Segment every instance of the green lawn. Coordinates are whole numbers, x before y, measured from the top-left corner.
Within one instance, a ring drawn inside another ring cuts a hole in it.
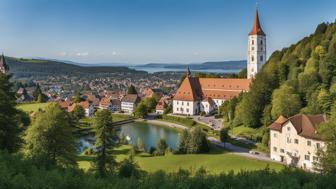
[[[205,168],[208,172],[213,173],[218,173],[232,171],[237,172],[241,170],[253,170],[264,169],[268,165],[270,169],[279,170],[283,169],[283,165],[275,163],[256,160],[243,157],[228,153],[224,151],[219,149],[214,149],[211,153],[207,154],[183,155],[171,155],[155,157],[151,157],[146,154],[141,154],[136,156],[135,160],[139,165],[141,169],[149,172],[153,172],[159,170],[163,170],[167,172],[176,172],[179,168],[186,169],[193,171],[201,167]],[[129,146],[123,145],[114,150],[114,154],[116,154],[116,160],[119,161],[127,157],[127,155],[131,147]],[[89,160],[93,157],[81,156],[78,162],[81,169],[87,170],[90,166],[90,162]]]
[[[133,116],[124,114],[119,114],[113,113],[112,116],[112,118],[114,122],[121,121],[133,118]]]
[[[36,112],[40,109],[44,110],[43,109],[49,104],[47,103],[28,103],[26,104],[19,104],[18,103],[17,108],[23,111],[28,112],[28,113],[34,111],[32,112]]]

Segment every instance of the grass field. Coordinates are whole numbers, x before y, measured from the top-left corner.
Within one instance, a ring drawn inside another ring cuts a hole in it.
[[[193,171],[198,169],[202,167],[206,169],[209,173],[215,173],[227,172],[231,171],[237,172],[241,170],[254,170],[263,169],[269,166],[270,169],[279,170],[283,169],[283,165],[275,163],[256,160],[243,157],[228,153],[220,149],[213,149],[211,153],[206,154],[184,155],[168,155],[164,156],[152,157],[147,154],[142,154],[135,156],[135,162],[137,162],[141,169],[150,172],[154,172],[159,170],[163,170],[167,172],[177,172],[180,168],[187,169]],[[131,147],[126,145],[123,145],[114,150],[114,153],[117,161],[120,161],[128,156],[129,151]],[[78,162],[81,169],[87,170],[90,166],[90,161],[92,157],[85,156],[81,156]]]
[[[130,115],[121,114],[117,114],[113,113],[112,116],[112,118],[114,122],[126,120],[134,117]]]
[[[28,113],[34,111],[32,112],[36,112],[40,109],[44,110],[43,109],[49,104],[47,103],[29,103],[27,104],[19,104],[18,103],[17,108],[23,111],[28,112]]]

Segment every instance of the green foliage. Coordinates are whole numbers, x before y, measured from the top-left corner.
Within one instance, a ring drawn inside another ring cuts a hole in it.
[[[180,136],[180,138],[178,150],[181,153],[193,154],[202,153],[208,152],[210,149],[209,144],[207,140],[206,134],[204,133],[200,127],[196,127],[188,130],[183,130]]]
[[[72,113],[74,117],[78,120],[79,120],[85,117],[85,111],[82,106],[78,105],[77,104],[74,108]]]
[[[15,109],[15,94],[11,91],[12,85],[9,81],[10,77],[4,74],[0,73],[0,150],[6,150],[10,152],[14,152],[18,150],[20,146],[21,142],[20,134],[22,130],[20,127],[22,121],[25,122],[25,117],[22,117],[22,115],[19,111]]]
[[[224,118],[233,126],[243,125],[247,127],[257,128],[271,123],[279,114],[288,115],[292,115],[299,112],[310,114],[318,114],[322,113],[329,114],[331,104],[334,100],[336,96],[336,38],[334,34],[336,33],[336,23],[322,23],[316,29],[315,33],[290,46],[280,51],[274,52],[252,82],[249,93],[244,94],[242,98],[238,98],[238,102],[225,102],[221,108]],[[230,103],[237,104],[236,106],[231,106]],[[270,109],[272,116],[270,118]],[[285,94],[286,91],[291,93]],[[232,109],[234,113],[232,117]],[[231,100],[236,101],[236,99]]]
[[[37,161],[44,159],[47,164],[58,165],[64,167],[72,167],[77,166],[76,159],[77,147],[77,143],[72,133],[71,121],[68,114],[56,103],[50,103],[46,108],[45,112],[39,113],[36,119],[30,127],[26,130],[26,134],[24,138],[25,141],[24,152],[26,156],[33,159]]]
[[[119,170],[119,176],[123,178],[131,178],[129,177],[139,178],[141,173],[141,171],[139,167],[134,161],[132,156],[129,158],[124,160],[120,163]]]
[[[245,68],[241,70],[238,74],[238,78],[246,78],[247,76],[247,68]]]
[[[128,89],[127,94],[137,94],[136,88],[132,85],[130,85]]]
[[[136,107],[134,111],[135,118],[136,117],[143,118],[148,114],[148,110],[146,104],[144,102],[140,102]]]
[[[336,104],[335,102],[332,108],[331,115],[328,122],[324,123],[321,124],[318,128],[318,132],[319,134],[325,142],[327,146],[326,145],[326,149],[319,149],[318,154],[320,161],[315,166],[317,170],[326,173],[336,174]]]
[[[274,90],[272,98],[272,108],[271,112],[273,120],[277,119],[280,115],[286,116],[284,117],[289,117],[299,112],[301,108],[301,101],[300,97],[291,86],[283,85],[278,89]]]
[[[146,106],[148,112],[152,112],[155,111],[157,102],[158,102],[156,97],[152,97],[150,98],[146,98],[142,101]]]
[[[222,128],[220,131],[220,141],[224,143],[224,147],[225,146],[225,142],[226,143],[229,141],[230,137],[227,129],[226,128]]]
[[[165,140],[166,139],[161,139],[163,138],[159,139],[157,142],[157,145],[156,150],[154,154],[158,156],[166,155],[165,154],[165,152],[168,146]]]
[[[103,178],[96,177],[93,173],[70,169],[61,169],[57,168],[47,169],[37,167],[32,161],[22,159],[18,156],[9,154],[4,152],[0,152],[0,188],[20,189],[25,188],[40,188],[57,189],[70,188],[93,189],[100,189],[104,188],[109,189],[115,188],[132,189],[152,189],[163,188],[167,189],[188,188],[200,188],[204,189],[221,188],[245,188],[249,189],[256,188],[299,188],[306,189],[317,188],[332,189],[336,184],[335,175],[329,174],[319,174],[306,172],[295,169],[284,169],[283,171],[277,172],[267,169],[256,171],[241,171],[237,173],[230,172],[214,175],[210,172],[203,169],[194,171],[183,170],[181,169],[174,173],[166,173],[162,171],[151,173],[137,175],[133,165],[129,166],[133,162],[127,162],[123,164],[122,175],[119,170],[119,176],[111,176]]]
[[[33,92],[33,100],[40,103],[45,102],[47,101],[47,97],[42,91],[39,84],[37,84],[35,90]]]
[[[194,120],[181,117],[166,115],[162,115],[162,119],[165,120],[179,123],[183,123],[182,124],[190,127],[196,125],[196,122]]]
[[[75,96],[73,97],[73,101],[76,103],[80,103],[82,100],[80,92],[76,92]]]
[[[113,147],[115,144],[112,138],[116,136],[115,130],[112,125],[112,116],[110,111],[108,110],[101,110],[96,113],[96,116],[94,125],[95,133],[95,137],[96,141],[95,142],[96,154],[95,165],[95,169],[100,175],[101,176],[106,176],[108,173],[112,173],[115,167],[115,162],[112,156],[111,155],[111,151]]]

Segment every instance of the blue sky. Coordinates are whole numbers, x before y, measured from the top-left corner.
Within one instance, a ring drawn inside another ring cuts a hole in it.
[[[246,58],[247,35],[252,26],[256,5],[256,0],[85,0],[0,0],[0,48],[6,55],[20,57],[42,57],[69,60],[85,63],[146,63],[153,62],[176,63],[184,63],[223,60],[240,60]],[[275,50],[285,47],[308,35],[314,31],[317,24],[324,22],[334,22],[336,17],[336,0],[259,0],[258,4],[262,26],[267,35],[268,56]]]

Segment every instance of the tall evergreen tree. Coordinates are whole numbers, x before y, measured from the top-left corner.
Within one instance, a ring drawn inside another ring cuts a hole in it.
[[[137,94],[136,88],[132,85],[130,85],[128,89],[127,95],[128,94]]]
[[[77,166],[76,160],[77,146],[77,141],[72,132],[71,121],[68,113],[61,109],[61,107],[56,103],[51,103],[46,107],[45,112],[39,113],[37,117],[32,126],[29,127],[26,131],[24,153],[25,151],[26,156],[39,161],[46,158],[46,163],[54,165],[58,165],[64,167],[73,167]]]
[[[0,149],[2,150],[6,150],[10,152],[15,152],[19,148],[21,143],[20,132],[22,131],[20,127],[19,128],[20,122],[16,116],[19,112],[15,109],[15,94],[11,91],[12,85],[9,81],[10,76],[0,73]]]
[[[96,171],[101,175],[99,176],[106,176],[107,174],[112,172],[114,168],[115,162],[112,156],[111,155],[111,151],[114,145],[113,137],[115,136],[115,131],[112,125],[112,116],[110,111],[108,110],[101,110],[96,113],[96,117],[94,126],[95,130],[95,137],[96,141],[95,142],[96,154],[95,167]]]
[[[316,164],[315,168],[319,171],[326,173],[336,174],[336,103],[334,103],[334,104],[331,111],[331,115],[328,122],[324,123],[321,124],[318,128],[318,132],[319,134],[325,142],[327,146],[323,149],[319,149],[318,154],[320,161]]]

